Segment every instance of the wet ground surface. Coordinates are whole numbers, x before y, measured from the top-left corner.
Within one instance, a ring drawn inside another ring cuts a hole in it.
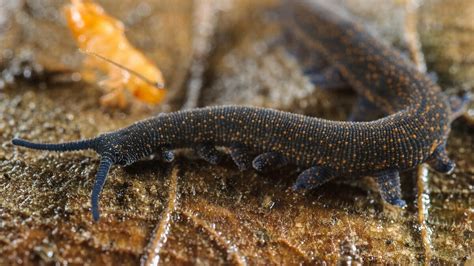
[[[119,6],[112,1],[99,1],[108,12],[124,21],[128,38],[161,68],[172,90],[166,103],[153,108],[137,104],[125,111],[109,110],[99,106],[100,89],[97,85],[71,81],[71,73],[78,70],[81,55],[77,51],[60,12],[63,1],[20,1],[16,4],[0,1],[0,37],[2,80],[6,82],[0,93],[0,264],[50,264],[59,263],[131,265],[154,258],[164,264],[239,264],[390,263],[453,263],[472,262],[473,250],[474,126],[465,118],[455,121],[447,148],[458,167],[451,177],[430,172],[418,175],[418,181],[408,172],[403,178],[404,197],[409,207],[401,211],[384,206],[371,178],[355,181],[336,181],[308,193],[294,193],[289,189],[297,176],[297,169],[290,167],[264,175],[253,171],[239,172],[229,159],[214,167],[198,159],[190,151],[181,151],[175,163],[167,164],[151,159],[125,168],[113,167],[101,197],[102,218],[97,224],[91,221],[89,198],[98,162],[97,156],[91,152],[57,153],[38,152],[14,147],[9,143],[14,136],[51,143],[89,137],[125,126],[137,120],[165,111],[178,110],[185,104],[189,107],[231,103],[264,106],[332,119],[345,120],[355,96],[349,90],[327,91],[316,88],[304,77],[298,65],[276,42],[279,30],[274,1],[222,0],[216,9],[216,0],[121,1]],[[438,1],[424,1],[417,11],[410,10],[410,1],[387,1],[375,6],[375,0],[339,0],[338,4],[343,5],[373,26],[373,30],[414,58],[426,59],[428,68],[451,93],[464,89],[472,89],[473,53],[474,29],[468,10],[474,10],[473,2],[457,0],[448,5]],[[24,80],[25,67],[38,71],[42,74],[30,82]],[[457,17],[438,15],[448,8]],[[420,36],[421,51],[413,41],[412,36]],[[146,248],[158,242],[156,253]],[[412,17],[419,23],[413,27],[408,23]],[[27,63],[17,64],[20,57]],[[196,40],[203,42],[204,46],[196,45]],[[191,84],[202,84],[201,89]]]

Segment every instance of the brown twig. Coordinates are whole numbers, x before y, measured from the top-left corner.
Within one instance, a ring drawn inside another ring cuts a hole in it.
[[[190,68],[189,74],[189,78],[187,86],[186,99],[181,109],[189,109],[198,107],[198,104],[204,80],[204,75],[208,65],[207,61],[211,50],[213,38],[215,34],[218,22],[219,13],[229,1],[215,0],[199,0],[195,1],[196,7],[193,16],[194,27],[193,46],[193,57]]]
[[[430,203],[430,197],[428,187],[428,168],[424,165],[422,165],[417,168],[416,177],[418,194],[417,192],[418,222],[420,226],[421,239],[424,252],[424,264],[429,265],[432,258],[431,231],[426,222],[428,214],[428,210]],[[419,4],[418,1],[410,0],[405,1],[406,15],[404,30],[405,37],[411,58],[417,67],[422,72],[426,72],[427,69],[425,60],[421,48],[421,44],[417,28],[417,22],[418,18],[417,13],[417,8]]]
[[[417,67],[419,71],[424,72],[427,70],[426,63],[423,52],[422,52],[420,39],[417,28],[418,23],[418,9],[419,1],[410,0],[406,0],[405,5],[406,14],[403,32],[407,47],[410,54],[410,57]]]
[[[168,202],[167,206],[162,215],[162,217],[157,227],[153,230],[152,238],[148,245],[144,254],[141,259],[141,265],[158,265],[160,258],[160,252],[162,248],[166,243],[171,223],[171,217],[175,210],[178,203],[178,174],[179,170],[176,165],[172,170],[170,180],[169,189]]]
[[[185,210],[180,212],[195,224],[194,225],[203,229],[207,232],[210,237],[215,243],[226,251],[228,255],[232,257],[234,261],[237,265],[247,265],[246,259],[240,252],[236,245],[233,244],[219,234],[215,229],[208,225],[208,224],[205,220],[201,219],[189,211]]]
[[[429,265],[431,261],[432,257],[431,234],[431,229],[427,226],[426,221],[428,214],[428,209],[430,204],[430,200],[428,186],[428,168],[424,165],[420,165],[417,170],[417,187],[418,193],[417,197],[418,215],[418,222],[420,225],[420,229],[421,233],[422,243],[424,250],[424,264]]]
[[[282,244],[288,248],[292,250],[301,258],[307,263],[310,263],[311,261],[306,255],[303,251],[296,246],[290,243],[289,243],[287,239],[278,238],[275,242],[275,243]]]

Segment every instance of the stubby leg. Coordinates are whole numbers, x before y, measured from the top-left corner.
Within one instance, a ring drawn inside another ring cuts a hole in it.
[[[451,160],[450,160],[448,156],[445,148],[445,144],[441,144],[443,145],[438,146],[434,152],[431,157],[427,162],[430,166],[432,168],[436,171],[440,172],[441,173],[450,174],[454,171],[455,167],[455,163]]]
[[[242,145],[236,144],[234,144],[230,146],[230,155],[234,162],[237,166],[240,171],[243,171],[247,169],[251,166],[252,161],[248,152],[246,148]]]
[[[195,147],[195,150],[198,156],[208,162],[215,165],[216,164],[221,160],[221,155],[219,151],[211,144],[207,143],[201,143]]]
[[[326,67],[331,64],[324,58],[322,54],[312,51],[306,46],[296,39],[292,32],[287,30],[284,33],[279,43],[283,45],[288,53],[298,61],[298,64],[305,73],[309,71],[312,72],[320,72]]]
[[[308,69],[304,73],[317,88],[330,90],[331,89],[340,89],[349,88],[348,84],[342,77],[342,76],[336,67],[332,66],[328,66],[322,70]]]
[[[288,164],[288,160],[282,155],[280,153],[274,152],[269,152],[257,156],[252,162],[253,168],[257,170],[258,171],[266,171],[271,169],[272,168],[279,168],[284,166]]]
[[[389,203],[401,207],[406,207],[406,202],[401,199],[401,192],[399,172],[396,170],[391,170],[389,171],[384,171],[374,176],[378,184],[380,193],[383,199],[384,200]]]
[[[295,183],[292,188],[295,190],[312,189],[317,187],[327,182],[333,178],[333,177],[326,169],[316,166],[308,169],[302,172],[298,177]]]
[[[175,156],[174,152],[169,148],[171,147],[165,146],[161,146],[158,150],[157,155],[158,153],[159,158],[165,162],[171,162],[174,160]]]
[[[449,99],[450,104],[452,112],[451,118],[451,122],[452,121],[464,114],[467,110],[469,103],[473,100],[473,96],[471,93],[467,92],[462,96],[451,96]]]
[[[355,103],[350,116],[348,120],[351,121],[369,121],[374,120],[383,116],[382,112],[372,103],[362,96],[359,96],[356,103]]]

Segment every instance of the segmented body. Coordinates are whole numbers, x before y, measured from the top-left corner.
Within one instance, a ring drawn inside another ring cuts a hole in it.
[[[256,155],[268,152],[276,152],[282,155],[292,163],[300,166],[309,167],[317,165],[330,169],[335,176],[342,176],[348,174],[366,174],[388,169],[405,169],[413,167],[429,157],[432,144],[417,141],[412,135],[418,135],[420,139],[427,139],[415,127],[405,121],[404,112],[379,120],[371,122],[337,122],[269,109],[252,107],[234,106],[220,106],[177,112],[138,122],[130,127],[106,136],[111,145],[123,146],[123,152],[135,147],[135,154],[149,154],[163,145],[175,148],[187,148],[202,143],[228,147],[235,143],[244,146],[251,154]],[[120,138],[124,142],[116,142]]]
[[[451,110],[448,99],[437,85],[432,82],[427,76],[417,71],[413,65],[400,55],[400,53],[377,40],[358,24],[341,18],[320,6],[315,7],[307,1],[291,1],[289,15],[286,19],[289,30],[295,41],[309,51],[320,54],[339,71],[343,78],[363,97],[374,105],[388,117],[370,123],[342,123],[337,130],[339,134],[345,136],[341,141],[351,143],[343,147],[337,147],[346,150],[357,149],[356,155],[359,159],[351,159],[357,163],[377,162],[375,170],[383,168],[405,169],[413,167],[427,160],[438,146],[445,142],[449,129]],[[346,132],[345,127],[356,127]],[[344,156],[338,156],[334,158],[350,159]],[[365,171],[359,167],[356,171]]]
[[[309,168],[300,174],[294,188],[313,188],[333,178],[339,177],[371,175],[377,179],[383,199],[392,204],[401,206],[405,204],[401,197],[398,173],[428,161],[437,171],[451,172],[455,165],[447,158],[444,147],[453,113],[448,99],[432,81],[417,70],[397,52],[377,40],[359,26],[307,1],[287,1],[285,22],[294,41],[306,50],[319,53],[339,71],[342,78],[387,116],[374,121],[362,122],[337,122],[264,108],[237,106],[210,107],[165,114],[139,122],[121,130],[101,135],[95,139],[63,144],[36,144],[21,140],[14,140],[15,144],[37,149],[54,150],[73,150],[90,148],[96,150],[102,157],[92,197],[94,219],[98,219],[98,196],[104,184],[109,167],[114,163],[125,165],[157,152],[170,159],[169,149],[194,147],[200,156],[212,163],[218,163],[218,154],[214,146],[230,147],[232,157],[240,169],[246,169],[250,163],[258,170],[288,163]]]

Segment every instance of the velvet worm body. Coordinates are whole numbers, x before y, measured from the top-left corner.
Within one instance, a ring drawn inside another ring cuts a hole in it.
[[[427,163],[436,170],[445,173],[451,173],[456,165],[446,156],[445,146],[451,123],[462,111],[469,99],[448,98],[426,75],[418,71],[395,50],[376,39],[355,22],[345,19],[307,0],[285,1],[284,22],[287,34],[299,50],[297,59],[303,59],[301,51],[319,53],[332,65],[340,78],[354,88],[360,96],[360,109],[355,111],[357,120],[364,120],[364,112],[376,110],[385,116],[374,121],[333,121],[263,108],[239,106],[220,106],[195,109],[164,114],[138,122],[126,128],[100,135],[93,139],[61,144],[38,144],[15,138],[13,144],[39,150],[65,151],[93,149],[102,157],[92,194],[92,213],[95,220],[99,219],[99,197],[106,180],[107,173],[113,164],[127,165],[156,152],[168,161],[173,159],[172,150],[180,148],[194,148],[199,155],[211,163],[218,163],[219,157],[216,146],[228,147],[232,158],[240,170],[252,167],[259,171],[287,164],[293,164],[306,169],[298,176],[294,189],[309,189],[314,188],[332,179],[357,176],[373,176],[379,185],[381,196],[386,202],[402,207],[406,205],[401,196],[399,172],[411,169],[423,163]]]

